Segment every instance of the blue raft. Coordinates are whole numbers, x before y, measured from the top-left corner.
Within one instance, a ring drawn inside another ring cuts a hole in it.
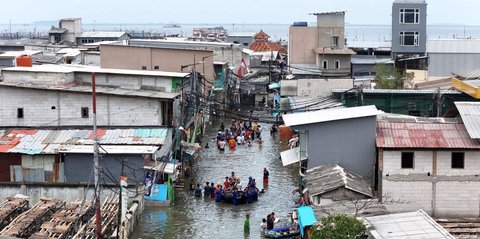
[[[275,229],[265,231],[265,237],[270,238],[287,238],[295,236],[300,235],[300,230],[296,229],[298,228],[287,227],[283,227],[281,228],[273,228]]]

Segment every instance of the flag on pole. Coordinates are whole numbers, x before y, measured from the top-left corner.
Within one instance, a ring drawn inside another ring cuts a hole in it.
[[[248,67],[244,58],[242,58],[241,66],[239,68],[237,74],[240,78],[241,77],[244,75],[243,73],[247,74],[251,71],[250,70]]]

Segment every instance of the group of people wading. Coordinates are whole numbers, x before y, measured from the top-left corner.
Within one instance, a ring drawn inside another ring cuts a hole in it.
[[[243,145],[252,146],[253,142],[257,142],[259,145],[263,145],[263,140],[261,136],[263,130],[260,124],[254,123],[252,121],[248,121],[239,120],[241,121],[233,120],[230,128],[226,129],[224,124],[222,121],[216,140],[218,150],[224,151],[227,143],[231,151],[235,149],[237,145]]]
[[[255,179],[251,177],[248,178],[248,182],[243,190],[241,185],[240,180],[235,174],[235,172],[231,172],[230,176],[225,177],[223,184],[219,184],[215,185],[214,183],[207,182],[203,189],[203,196],[207,198],[209,197],[215,200],[215,202],[219,203],[223,202],[232,203],[235,205],[239,205],[241,203],[252,203],[258,200],[259,193],[265,193],[264,189],[260,190],[257,187]],[[264,187],[266,187],[268,183],[268,178],[269,174],[268,170],[264,167],[264,177],[263,179]],[[195,197],[202,197],[202,190],[199,183],[195,189]]]

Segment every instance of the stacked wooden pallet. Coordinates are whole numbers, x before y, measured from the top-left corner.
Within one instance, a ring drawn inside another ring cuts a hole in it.
[[[15,219],[18,215],[22,213],[28,209],[28,202],[30,202],[26,199],[14,198],[7,198],[7,200],[0,205],[0,230],[4,228],[11,223],[12,220]]]
[[[480,218],[453,218],[449,219],[436,219],[437,223],[438,223],[447,230],[450,234],[459,239],[467,239],[480,238]]]
[[[68,203],[63,207],[55,213],[49,221],[42,224],[39,231],[29,238],[38,239],[61,239],[68,238],[74,234],[80,222],[84,222],[92,215],[93,211],[93,206],[91,201],[84,201],[76,201]]]
[[[117,224],[118,208],[119,204],[118,206],[119,196],[107,198],[101,208],[101,235],[105,238],[109,238],[116,228]],[[72,239],[96,239],[97,237],[95,233],[96,226],[95,219],[95,214],[89,221],[89,222],[82,227]]]
[[[40,201],[27,211],[23,213],[15,219],[7,226],[0,232],[0,236],[13,236],[23,238],[29,237],[38,230],[42,223],[50,218],[52,214],[65,204],[64,202],[56,199],[48,198],[41,198]]]

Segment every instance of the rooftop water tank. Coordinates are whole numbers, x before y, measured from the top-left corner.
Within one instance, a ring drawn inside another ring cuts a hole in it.
[[[23,67],[32,67],[32,57],[27,55],[22,55],[24,56],[17,57],[16,60],[16,66]]]
[[[305,21],[297,21],[299,22],[294,22],[292,26],[299,27],[307,27],[308,25],[309,24]]]

